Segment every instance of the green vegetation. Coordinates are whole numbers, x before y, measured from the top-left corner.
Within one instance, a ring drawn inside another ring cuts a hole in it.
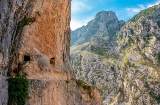
[[[20,74],[18,73],[15,78],[9,78],[8,81],[9,86],[8,90],[9,96],[9,103],[15,103],[17,105],[25,105],[28,95],[29,82],[26,77],[27,75],[26,73]]]
[[[127,103],[130,104],[133,102],[137,102],[137,104],[141,102],[140,97],[146,95],[146,90],[149,97],[149,94],[153,99],[154,103],[157,102],[155,101],[160,102],[160,95],[158,95],[158,93],[150,91],[150,85],[157,85],[151,82],[155,82],[153,81],[159,82],[160,58],[160,53],[157,54],[156,50],[152,50],[152,47],[154,47],[154,37],[157,37],[157,40],[160,41],[160,37],[158,35],[150,34],[149,35],[151,28],[158,29],[158,25],[160,28],[160,22],[155,23],[151,23],[149,19],[153,19],[158,18],[157,13],[155,17],[154,14],[158,9],[158,6],[156,6],[142,11],[131,19],[128,21],[132,22],[136,22],[134,23],[126,23],[120,30],[117,35],[117,38],[113,36],[113,40],[108,40],[109,34],[106,39],[102,40],[102,38],[96,37],[98,38],[93,38],[94,44],[88,43],[84,46],[83,47],[81,46],[85,44],[80,45],[75,49],[80,50],[82,50],[89,55],[89,54],[94,53],[98,55],[98,60],[93,59],[89,58],[85,59],[84,62],[90,63],[101,63],[105,65],[113,74],[116,78],[116,73],[112,72],[117,70],[118,70],[119,73],[119,70],[123,72],[123,80],[124,84],[130,85],[129,86],[129,87],[126,91],[124,88],[123,83],[118,84],[114,89],[114,94],[113,98],[110,99],[110,103],[114,102],[118,104],[118,102],[124,102],[124,98],[128,97],[129,95],[133,95],[129,99],[125,99],[130,102]],[[102,70],[99,70],[99,65],[95,65],[96,67],[92,69],[95,70],[94,73],[97,76],[92,79],[93,78],[88,78],[88,81],[93,85],[98,86],[102,94],[102,95],[107,96],[109,93],[111,87],[106,86],[106,84],[110,83],[112,79],[104,78],[102,74],[106,72]],[[90,86],[86,85],[86,88],[84,82],[80,80],[76,80],[77,86],[87,89],[90,89]],[[115,55],[113,52],[113,55],[108,54],[109,50],[115,46],[112,47],[112,43],[116,45],[117,51]],[[148,53],[153,52],[153,59],[148,58],[147,52]],[[138,19],[139,19],[144,16],[148,19],[144,19],[139,25]],[[79,76],[80,72],[77,76],[82,79],[86,78],[88,72],[83,72],[83,69],[81,73],[85,73],[86,73],[84,77],[83,78]],[[147,78],[148,84],[148,89],[146,84],[142,83],[146,81]],[[144,88],[144,90],[141,90],[141,84]],[[133,89],[138,92],[133,93]],[[155,60],[155,57],[158,62],[158,64]],[[112,66],[113,65],[115,66],[115,70]],[[95,80],[98,79],[102,79],[103,81],[99,80]],[[146,30],[149,33],[145,33]],[[79,66],[85,66],[83,64]],[[114,41],[118,42],[115,44]],[[156,19],[154,22],[158,21]],[[89,70],[91,70],[92,71],[93,70],[89,68]],[[140,95],[136,95],[139,94],[140,92]],[[89,62],[86,61],[89,60]],[[80,49],[77,48],[79,47]]]
[[[117,94],[121,93],[120,94],[119,97],[119,101],[123,102],[124,101],[125,93],[122,87],[118,87],[116,93]]]
[[[81,80],[76,80],[77,85],[78,87],[82,87],[83,85],[83,81]]]
[[[119,87],[117,88],[117,92],[123,93],[123,88]]]
[[[160,66],[155,65],[150,59],[146,59],[145,61],[141,62],[141,65],[145,65],[149,67],[153,67],[152,68],[159,71],[160,67]]]
[[[121,61],[122,65],[123,68],[125,64],[129,61],[126,55],[124,55],[122,59],[122,63]]]
[[[127,61],[126,64],[130,67],[134,67],[135,65],[135,64],[129,61]]]
[[[82,87],[83,89],[87,91],[90,97],[91,98],[92,98],[91,93],[91,86],[87,84],[81,80],[76,80],[76,83],[78,87]]]
[[[26,25],[30,25],[28,24],[35,21],[35,18],[34,17],[30,18],[26,16],[20,21],[20,24],[19,22],[20,27],[24,27]]]
[[[135,74],[136,74],[140,71],[138,69],[135,69]]]
[[[71,52],[76,52],[74,51],[82,50],[82,51],[87,48],[91,43],[92,46],[92,43],[88,42],[80,45],[74,46],[71,47]]]
[[[158,41],[160,41],[160,37],[156,37]]]
[[[157,55],[157,59],[159,63],[160,61],[160,51]]]
[[[158,95],[154,95],[156,94],[152,91],[149,91],[148,94],[156,101],[158,102],[156,103],[160,103],[160,95],[156,96]]]
[[[98,49],[94,49],[90,52],[93,52],[99,55],[103,55],[101,56],[105,55],[106,49],[104,48],[96,48]]]
[[[81,80],[76,80],[76,82],[78,86],[79,87],[83,87],[84,90],[91,91],[91,86],[85,83]]]
[[[158,21],[157,24],[160,29],[160,21]]]
[[[143,39],[146,43],[149,43],[150,40],[152,35],[147,34],[145,38],[144,36]]]
[[[113,101],[114,103],[114,98],[112,96],[109,101],[109,105],[112,105]]]
[[[143,10],[136,15],[132,18],[128,21],[130,22],[135,22],[140,18],[143,16],[147,16],[147,17],[151,16],[158,10],[158,6],[154,6],[156,7],[151,7],[147,9]]]

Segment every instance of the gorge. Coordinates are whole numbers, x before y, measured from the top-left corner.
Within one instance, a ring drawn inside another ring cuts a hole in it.
[[[160,5],[155,5],[139,12],[139,13],[126,22],[118,20],[117,15],[112,11],[104,11],[98,12],[93,20],[89,21],[87,25],[72,31],[71,46],[71,57],[72,65],[75,71],[76,78],[83,80],[89,84],[96,86],[100,89],[105,105],[159,105],[160,101],[160,58],[160,21]]]

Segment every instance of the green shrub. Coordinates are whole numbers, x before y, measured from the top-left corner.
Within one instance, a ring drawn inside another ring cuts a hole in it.
[[[160,95],[156,96],[154,92],[153,91],[149,91],[148,95],[149,94],[156,102],[157,100],[157,103],[160,103]]]
[[[76,80],[76,82],[78,86],[78,87],[82,87],[85,91],[86,90],[90,97],[91,98],[92,98],[91,91],[91,86],[87,84],[81,80]]]
[[[9,86],[8,90],[9,96],[9,103],[16,103],[16,105],[25,105],[28,95],[29,82],[26,77],[26,73],[24,73],[22,74],[18,73],[15,78],[9,78],[8,81]]]
[[[35,21],[35,18],[34,17],[30,18],[26,16],[20,21],[20,24],[19,22],[20,27],[24,27],[24,26],[29,24],[30,23]]]
[[[83,89],[89,91],[91,91],[91,86],[86,84],[84,86],[83,84]]]
[[[157,24],[160,29],[160,21],[158,21]]]
[[[159,63],[160,61],[160,51],[157,55],[157,59]]]
[[[143,39],[148,45],[149,43],[149,42],[152,38],[151,37],[152,35],[147,34],[147,35],[143,37]]]
[[[157,40],[160,41],[160,37],[157,37]]]
[[[83,81],[81,80],[76,80],[76,83],[78,87],[82,87],[83,85]]]
[[[135,64],[129,61],[127,61],[126,64],[130,67],[134,67],[135,65]]]
[[[103,55],[101,56],[105,55],[106,51],[106,49],[104,48],[97,48],[90,51],[99,55]]]

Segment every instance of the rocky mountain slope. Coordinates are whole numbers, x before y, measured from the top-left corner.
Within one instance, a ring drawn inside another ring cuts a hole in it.
[[[0,105],[65,105],[101,105],[101,98],[96,88],[89,85],[80,80],[76,80],[72,69],[70,65],[70,14],[71,0],[6,0],[0,0]]]
[[[72,44],[71,49],[71,56],[72,62],[77,78],[84,80],[90,84],[98,86],[101,91],[104,98],[104,104],[109,105],[158,105],[160,102],[160,59],[160,6],[158,5],[142,11],[138,14],[132,18],[122,26],[120,30],[117,30],[117,28],[113,28],[116,34],[114,36],[111,40],[99,40],[101,38],[92,40],[92,41],[99,42],[98,46],[104,43],[103,48],[102,46],[98,47],[94,45],[91,41],[75,46],[73,46],[77,44]],[[80,37],[80,34],[75,32],[81,32],[82,27],[73,32],[72,33],[73,40],[76,36]],[[107,28],[108,23],[100,27],[105,27],[102,33],[107,30],[109,32]],[[91,37],[87,37],[88,39],[92,39],[92,34]],[[97,48],[96,50],[92,50],[92,48]],[[107,36],[111,36],[106,33],[105,34]],[[84,29],[89,30],[88,27]],[[93,47],[87,47],[91,45]]]
[[[89,22],[88,23],[87,25],[80,28],[72,32],[72,35],[71,46],[75,46],[86,43],[86,42],[97,41],[96,39],[103,38],[105,39],[99,39],[102,40],[108,40],[113,39],[116,33],[124,23],[124,21],[119,21],[115,13],[111,11],[105,12],[107,11],[102,11],[98,13],[97,13],[94,19]]]
[[[90,21],[87,25],[80,28],[72,32],[72,38],[71,45],[73,45],[71,48],[71,58],[73,66],[75,70],[76,76],[79,80],[80,79],[84,80],[90,84],[98,86],[101,90],[103,94],[104,98],[111,90],[112,92],[113,87],[111,87],[115,84],[115,80],[113,79],[116,75],[114,70],[111,70],[112,67],[113,69],[114,63],[115,65],[114,60],[118,57],[116,49],[117,44],[116,41],[117,36],[116,34],[124,24],[124,21],[119,21],[115,13],[111,11],[105,12],[107,11],[104,11],[97,13],[94,19]],[[79,43],[83,43],[84,44],[76,45]],[[94,30],[94,33],[91,32]],[[97,25],[97,27],[94,26]]]

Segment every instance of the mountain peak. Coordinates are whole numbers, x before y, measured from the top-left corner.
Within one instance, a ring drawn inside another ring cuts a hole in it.
[[[116,32],[120,30],[120,29],[124,24],[126,22],[122,21],[119,21],[115,13],[116,12],[110,11],[100,11],[102,12],[98,12],[93,20],[89,21],[87,25],[80,28],[74,31],[72,31],[72,36],[71,45],[74,46],[78,45],[83,44],[90,41],[97,41],[97,38],[106,37],[107,40],[112,39],[116,36]]]
[[[111,11],[100,11],[102,12],[98,12],[95,17],[95,19],[97,19],[101,21],[104,21],[105,19],[105,21],[118,20],[117,16],[116,16],[115,12]]]

